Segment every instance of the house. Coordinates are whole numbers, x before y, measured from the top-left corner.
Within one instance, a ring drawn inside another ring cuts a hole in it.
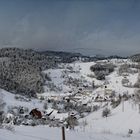
[[[34,110],[33,108],[29,114],[38,119],[41,119],[42,118],[42,114],[41,111],[39,111],[36,107]]]
[[[104,92],[106,96],[107,95],[111,95],[115,93],[115,91],[111,89],[105,88]]]

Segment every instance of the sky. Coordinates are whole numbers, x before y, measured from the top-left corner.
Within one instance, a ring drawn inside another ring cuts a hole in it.
[[[8,47],[31,48],[37,50],[49,50],[58,51],[79,52],[85,55],[94,55],[98,54],[107,55],[117,55],[126,56],[138,53],[140,53],[140,0],[0,0],[0,48]]]

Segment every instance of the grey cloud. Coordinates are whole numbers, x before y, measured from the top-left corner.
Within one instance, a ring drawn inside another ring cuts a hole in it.
[[[40,0],[41,1],[34,0],[26,1],[22,0],[15,2],[11,0],[10,4],[8,5],[3,2],[0,7],[0,16],[1,20],[0,25],[0,47],[13,47],[32,48],[42,50],[58,50],[65,51],[80,52],[88,55],[99,54],[103,54],[107,55],[114,54],[127,55],[135,53],[140,51],[139,47],[140,41],[139,42],[140,34],[140,27],[139,29],[140,21],[139,13],[140,11],[140,2],[137,0],[100,0],[85,0],[87,1],[81,0],[76,1],[72,0],[70,1],[62,0],[58,1],[54,0],[50,1]]]

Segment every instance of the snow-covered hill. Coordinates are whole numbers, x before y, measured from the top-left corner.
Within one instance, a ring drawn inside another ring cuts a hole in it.
[[[133,140],[138,140],[140,136],[140,109],[139,102],[136,102],[136,98],[135,94],[138,88],[134,87],[135,83],[137,82],[139,69],[134,68],[130,68],[132,72],[119,73],[119,68],[123,65],[130,64],[128,65],[135,64],[129,60],[118,59],[113,59],[111,60],[107,60],[95,62],[76,62],[69,64],[61,64],[58,69],[49,69],[43,72],[49,76],[50,80],[46,81],[44,86],[45,92],[41,94],[37,94],[39,99],[32,99],[28,101],[26,98],[22,101],[15,99],[15,95],[14,95],[3,90],[0,91],[1,96],[6,103],[6,107],[11,106],[22,106],[27,107],[30,109],[37,108],[44,111],[44,103],[49,99],[53,99],[55,103],[55,109],[53,104],[47,102],[47,106],[46,112],[53,110],[53,116],[56,120],[61,119],[61,121],[68,117],[71,111],[73,111],[80,116],[78,117],[79,125],[73,130],[66,130],[66,140],[74,139],[81,140],[118,140],[116,139],[123,140],[130,139],[130,135]],[[30,140],[34,139],[41,140],[55,140],[61,139],[61,128],[51,128],[47,126],[38,126],[34,127],[24,126],[15,126],[15,132],[10,132],[6,130],[0,129],[0,140],[8,140],[10,136],[10,140],[19,139],[25,139]],[[115,65],[115,71],[106,76],[105,80],[97,80],[94,72],[92,72],[89,68],[97,63],[106,64],[110,63]],[[74,106],[80,107],[84,107],[85,112],[77,112],[79,111],[76,107],[69,110],[64,110],[64,106],[66,105],[66,99],[70,100],[69,102]],[[110,113],[107,117],[103,117],[102,114],[105,108],[109,108]],[[133,131],[133,133],[128,136],[129,129]],[[90,111],[88,110],[90,106]]]

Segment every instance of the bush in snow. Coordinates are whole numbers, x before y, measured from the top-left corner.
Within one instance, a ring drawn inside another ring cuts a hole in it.
[[[97,81],[98,80],[105,80],[105,75],[104,71],[96,71],[94,72],[96,76]]]
[[[62,91],[62,87],[61,86],[57,86],[52,82],[47,82],[46,85],[49,89],[50,91],[54,91],[59,92],[57,91]]]
[[[115,100],[112,99],[111,102],[112,108],[116,108],[121,102],[121,99]]]
[[[140,102],[140,89],[136,90],[135,89],[134,97],[134,101],[138,103]]]
[[[7,112],[13,114],[15,116],[17,116],[25,114],[29,112],[29,109],[27,107],[19,106],[8,106],[7,109],[8,109]]]
[[[137,81],[134,85],[135,88],[140,88],[140,73],[139,73]]]
[[[16,95],[15,94],[14,98],[19,101],[21,101],[28,102],[32,100],[29,98],[25,98],[24,96]]]
[[[52,105],[52,108],[58,110],[58,107],[57,102],[54,101]]]
[[[96,77],[92,74],[88,74],[87,76],[91,78],[95,78]]]
[[[99,107],[98,105],[94,105],[92,108],[92,111],[96,111],[100,108]]]
[[[48,103],[44,103],[43,107],[46,111],[48,108]]]
[[[92,111],[92,107],[91,106],[79,105],[75,107],[75,110],[81,114],[81,113],[88,112],[88,113]]]
[[[129,137],[132,133],[133,135],[133,130],[131,129],[129,129],[128,131],[128,135]]]
[[[50,76],[47,74],[45,74],[44,78],[45,76],[45,80],[50,81],[52,81]]]
[[[6,124],[2,126],[4,127],[2,128],[8,129],[6,130],[14,132],[15,130],[14,126],[9,124],[8,125]]]
[[[2,97],[0,97],[0,112],[3,112],[4,106],[5,108],[6,103],[4,102]]]
[[[67,127],[71,129],[75,129],[73,128],[79,124],[77,118],[73,116],[69,116],[66,120],[67,124]]]
[[[82,126],[84,127],[88,125],[88,123],[86,119],[84,119],[81,123]]]
[[[96,82],[92,81],[92,86],[93,90],[95,87],[95,83]]]
[[[4,112],[4,108],[6,104],[3,100],[1,96],[0,101],[0,125],[1,125],[4,119],[4,115],[3,117]]]
[[[111,114],[111,110],[107,108],[105,108],[102,113],[102,117],[107,117]]]

